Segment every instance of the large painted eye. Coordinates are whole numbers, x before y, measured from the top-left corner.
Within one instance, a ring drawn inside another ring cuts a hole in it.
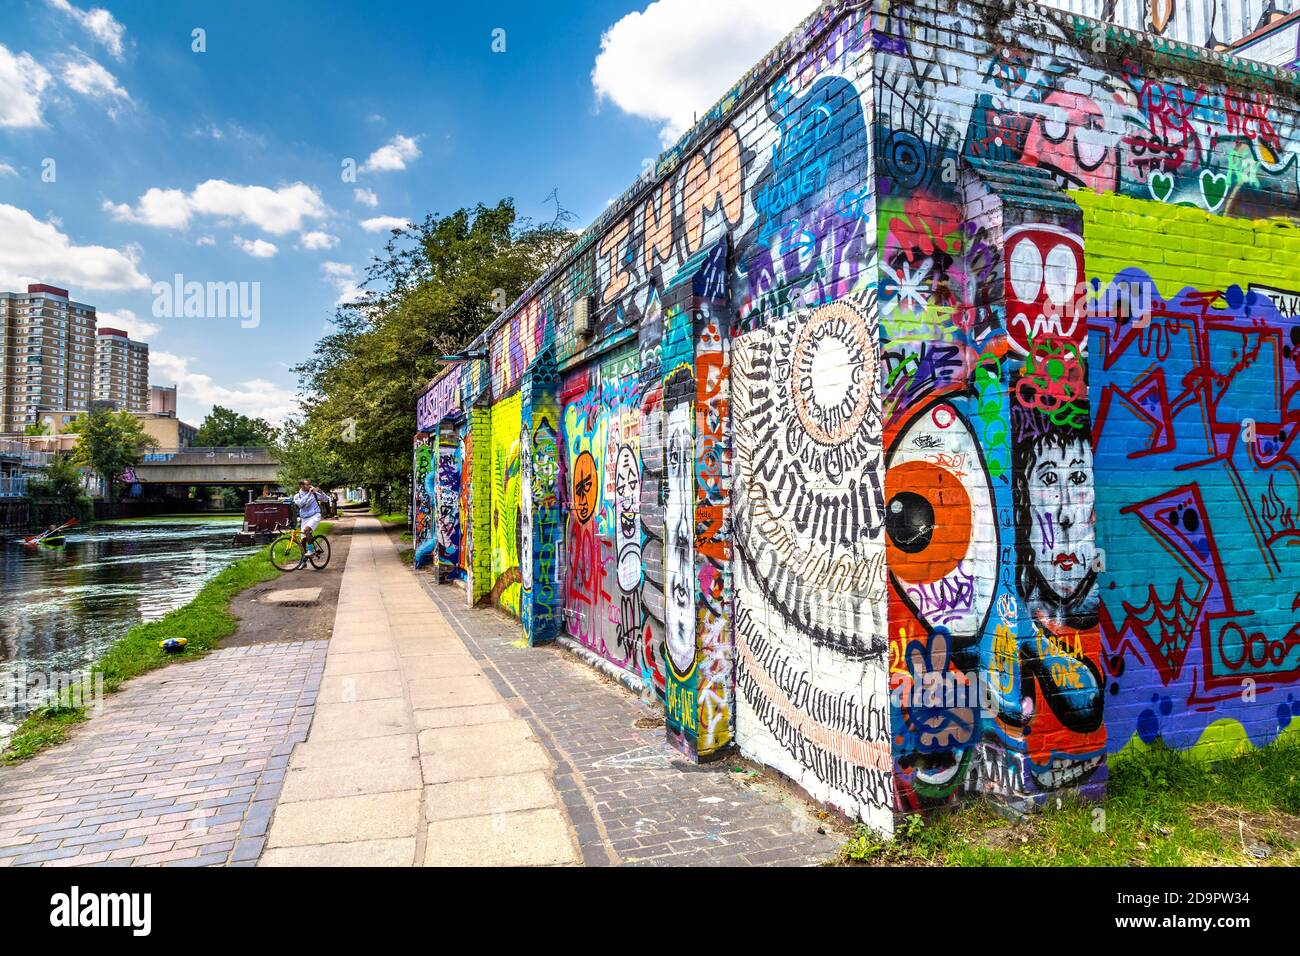
[[[888,569],[899,592],[924,624],[931,628],[944,627],[956,638],[972,638],[982,630],[995,590],[999,553],[992,492],[978,443],[954,403],[940,400],[924,408],[900,431],[891,448],[885,480],[885,515]]]

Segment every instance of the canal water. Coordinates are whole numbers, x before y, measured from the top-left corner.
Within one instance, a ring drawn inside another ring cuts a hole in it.
[[[195,517],[98,524],[84,531],[70,531],[63,547],[23,547],[14,539],[0,541],[0,741],[6,739],[33,705],[31,691],[52,674],[71,675],[82,671],[137,622],[154,620],[191,600],[209,579],[256,547],[231,548],[232,535],[242,526],[238,517]]]

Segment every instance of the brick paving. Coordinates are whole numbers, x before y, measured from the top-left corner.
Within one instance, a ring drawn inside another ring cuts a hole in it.
[[[103,712],[75,731],[70,740],[14,767],[0,767],[0,866],[253,865],[263,848],[267,828],[294,744],[306,737],[325,664],[327,640],[221,648],[203,659],[163,668],[135,679],[105,701]]]
[[[732,759],[695,767],[666,745],[647,705],[564,649],[521,647],[519,625],[493,610],[462,608],[462,591],[400,566],[394,546],[371,519],[359,519],[347,560],[332,640],[231,646],[192,663],[162,669],[134,680],[68,741],[16,767],[0,768],[0,865],[359,865],[573,863],[596,865],[816,865],[834,857],[841,840],[820,830],[813,807],[790,789]]]
[[[513,712],[525,718],[553,761],[552,782],[559,791],[587,866],[618,864],[670,866],[723,865],[803,866],[820,864],[835,857],[843,840],[830,831],[821,834],[813,806],[781,785],[737,771],[740,761],[725,759],[697,767],[665,744],[663,727],[636,727],[656,713],[623,687],[603,677],[561,647],[522,647],[519,625],[493,609],[465,609],[460,587],[434,584],[422,573],[421,582]]]

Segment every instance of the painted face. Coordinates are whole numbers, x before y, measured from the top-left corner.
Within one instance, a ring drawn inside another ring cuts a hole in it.
[[[1070,185],[1086,187],[1098,192],[1114,190],[1116,186],[1117,168],[1113,143],[1114,137],[1106,132],[1103,112],[1091,98],[1080,94],[1057,90],[1049,94],[1044,101],[1046,112],[1034,122],[1028,134],[1022,156],[1022,162],[1048,169],[1058,174]]]
[[[1030,540],[1034,549],[1035,565],[1046,585],[1060,598],[1067,599],[1074,595],[1087,578],[1094,558],[1094,495],[1091,480],[1092,454],[1089,442],[1078,439],[1067,443],[1063,448],[1051,442],[1045,444],[1031,462],[1028,476],[1028,493],[1032,527]]]
[[[1080,284],[1085,274],[1082,241],[1078,236],[1056,226],[1036,225],[1018,227],[1008,231],[1006,238],[1006,303],[1007,331],[1011,343],[1021,354],[1028,354],[1035,342],[1047,337],[1064,340],[1085,351],[1086,319],[1080,306],[1081,294]]]
[[[694,622],[693,553],[691,404],[683,403],[668,411],[666,417],[667,496],[665,511],[665,598],[666,640],[671,661],[679,674],[689,673],[695,658]]]
[[[519,533],[520,538],[519,557],[522,586],[524,590],[531,590],[533,582],[532,489],[533,481],[531,443],[526,427],[521,436],[521,476]]]
[[[622,445],[617,453],[615,476],[616,514],[616,543],[618,559],[618,580],[621,589],[626,592],[634,590],[639,586],[641,578],[641,531],[639,515],[640,483],[640,471],[636,453],[630,445]]]

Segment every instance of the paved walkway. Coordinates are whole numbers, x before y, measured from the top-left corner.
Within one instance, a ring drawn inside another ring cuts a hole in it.
[[[547,752],[533,739],[528,723],[511,713],[489,679],[434,606],[375,519],[361,517],[355,526],[314,723],[306,742],[295,748],[260,865],[561,865],[581,862],[578,845],[551,779]]]
[[[166,667],[132,680],[123,691],[108,698],[100,715],[75,730],[71,740],[14,767],[0,767],[0,865],[250,865],[257,859],[293,745],[305,737],[325,660],[326,640],[244,646],[217,650],[201,660]]]
[[[316,716],[307,741],[296,748],[260,865],[540,865],[817,863],[832,856],[839,841],[819,830],[805,803],[774,786],[754,783],[752,772],[728,762],[703,768],[688,765],[664,744],[663,730],[639,701],[561,649],[520,647],[518,625],[489,610],[455,609],[463,591],[428,585],[428,575],[407,570],[374,519],[360,519],[355,527]]]
[[[365,516],[353,529],[330,640],[236,646],[134,680],[68,742],[13,768],[0,768],[0,865],[688,865],[815,864],[833,857],[841,840],[825,831],[807,802],[770,776],[734,760],[693,767],[665,745],[661,719],[627,691],[559,647],[523,647],[517,623],[492,610],[463,608],[463,591],[406,568],[379,522]]]
[[[844,840],[799,790],[769,772],[734,757],[694,766],[665,743],[661,708],[651,709],[617,683],[602,676],[561,647],[527,647],[521,643],[519,623],[495,611],[464,608],[462,587],[433,584],[422,574],[422,584],[513,712],[524,717],[551,759],[552,777],[588,865],[725,866],[771,865],[792,866],[818,865],[836,858]]]

